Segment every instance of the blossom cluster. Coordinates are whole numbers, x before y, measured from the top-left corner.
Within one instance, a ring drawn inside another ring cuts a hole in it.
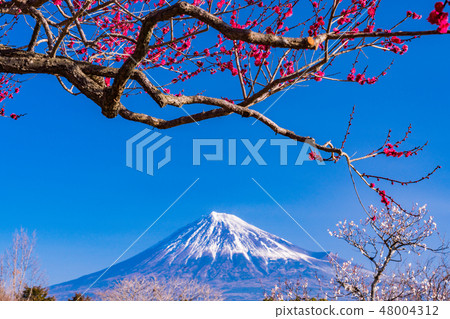
[[[422,15],[407,10],[407,18],[400,17],[383,27],[377,17],[382,2],[375,0],[308,1],[288,0],[221,0],[215,1],[191,0],[189,9],[202,10],[200,15],[169,13],[179,3],[175,0],[122,0],[105,3],[81,0],[55,0],[45,4],[41,29],[37,28],[38,40],[31,49],[43,54],[58,55],[77,61],[84,61],[93,65],[120,69],[136,57],[136,52],[144,52],[133,67],[149,76],[147,81],[163,94],[176,96],[205,94],[201,85],[187,85],[186,81],[205,81],[206,77],[214,76],[221,81],[229,76],[240,90],[227,90],[225,100],[237,104],[248,106],[254,105],[292,85],[308,81],[324,82],[330,80],[375,85],[386,73],[386,69],[373,75],[368,66],[361,66],[358,57],[375,51],[405,54],[409,50],[408,45],[416,36],[397,31],[408,17],[418,21]],[[448,1],[436,3],[428,18],[428,22],[438,26],[438,32],[446,33],[448,29],[448,15],[445,11]],[[154,92],[130,79],[122,93],[126,97],[131,95],[147,93],[154,98]],[[395,157],[413,155],[388,148],[385,155]],[[106,86],[110,86],[115,77],[109,73],[99,80]],[[347,60],[351,67],[338,63],[343,55],[351,57]],[[0,90],[0,100],[10,94]],[[159,22],[151,26],[146,24],[154,18]],[[150,74],[153,69],[158,71],[157,79]],[[243,34],[250,35],[253,40],[246,39]],[[16,119],[21,117],[12,113],[11,117]],[[15,17],[11,27],[19,20]],[[145,48],[139,48],[144,42]]]
[[[448,19],[448,13],[443,11],[445,6],[448,2],[446,0],[446,3],[440,2],[436,2],[434,9],[429,15],[427,19],[427,21],[434,25],[438,25],[438,29],[437,30],[441,33],[447,33],[450,25]]]
[[[202,74],[214,75],[220,72],[236,77],[248,91],[254,92],[259,85],[269,84],[275,80],[279,81],[277,91],[294,82],[291,77],[301,69],[300,56],[308,54],[294,50],[281,55],[268,46],[251,44],[240,41],[232,41],[219,32],[215,34],[216,41],[211,41],[214,37],[202,37],[203,32],[215,33],[203,21],[181,17],[170,21],[159,23],[154,29],[147,56],[138,66],[143,70],[158,68],[164,79],[169,77],[165,83],[158,83],[158,87],[167,94],[172,91],[167,86],[181,84]],[[336,34],[387,32],[392,30],[376,27],[376,14],[380,5],[379,1],[358,0],[338,1],[339,8],[331,19],[329,4],[322,1],[311,1],[309,10],[298,1],[284,0],[278,2],[246,0],[220,0],[214,4],[209,1],[193,0],[193,5],[210,11],[233,28],[251,30],[257,32],[281,36],[299,36],[298,29],[304,28],[311,37],[320,36],[329,30]],[[92,15],[83,15],[77,19],[80,24],[95,24],[95,31],[83,30],[84,34],[76,27],[68,33],[59,49],[61,54],[100,65],[119,66],[127,60],[134,52],[141,28],[141,21],[148,12],[159,10],[173,4],[173,1],[128,0],[118,5],[107,6],[96,12],[97,2],[73,1],[74,9],[67,8],[65,2],[55,0],[53,4],[59,7],[59,11],[71,14],[73,10],[90,10],[97,13]],[[409,50],[404,40],[392,35],[372,45],[379,45],[388,51],[400,54],[405,54]],[[356,68],[352,68],[345,80],[362,84],[375,84],[381,76],[369,76],[365,71],[356,73]],[[439,23],[441,29],[445,28],[446,17],[442,7],[437,4],[429,19],[433,23]],[[340,47],[336,52],[358,50],[362,45],[350,38],[338,40]],[[331,62],[322,68],[304,76],[303,80],[314,80],[320,83],[325,77],[325,70],[332,66]],[[420,20],[420,15],[414,12],[408,11],[407,16]],[[136,87],[130,87],[127,91],[143,91]],[[320,43],[317,49],[325,51],[325,45]],[[230,101],[235,97],[227,96]],[[369,42],[364,41],[363,47]]]
[[[361,219],[358,223],[351,221],[338,222],[336,231],[329,231],[330,235],[343,240],[356,249],[367,259],[374,270],[369,271],[360,265],[353,265],[352,260],[341,263],[335,263],[336,277],[333,282],[359,300],[398,300],[419,298],[419,292],[435,290],[433,299],[438,299],[449,294],[448,288],[441,290],[435,285],[427,280],[426,276],[418,277],[418,272],[425,272],[422,268],[414,271],[409,264],[406,269],[386,275],[384,273],[387,269],[388,264],[402,261],[406,255],[413,253],[419,256],[428,250],[426,242],[437,230],[437,226],[432,216],[428,216],[428,212],[425,205],[420,207],[415,205],[410,212],[404,213],[398,206],[393,206],[389,209],[384,208],[380,209],[371,206],[369,210],[369,216],[366,220]]]
[[[20,87],[16,87],[16,83],[14,80],[14,76],[8,76],[4,74],[3,74],[0,79],[0,103],[5,101],[7,99],[13,99],[14,95],[20,92]],[[0,107],[0,117],[8,117],[12,119],[16,120],[22,116],[23,115],[18,115],[14,113],[7,115],[4,107]]]

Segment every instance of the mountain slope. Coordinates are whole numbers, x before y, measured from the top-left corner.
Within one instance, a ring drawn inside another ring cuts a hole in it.
[[[316,274],[322,277],[329,277],[332,271],[327,259],[327,253],[315,253],[304,250],[281,238],[260,229],[231,214],[213,212],[207,216],[180,229],[165,239],[139,254],[112,267],[105,274],[94,286],[90,292],[100,289],[109,285],[114,281],[123,277],[138,274],[146,275],[150,274],[166,277],[193,277],[212,286],[222,290],[228,299],[239,300],[261,300],[263,296],[263,288],[268,289],[273,286],[279,279],[283,280],[287,278],[296,279],[300,274],[304,277],[314,279]],[[50,291],[62,299],[76,291],[83,291],[93,283],[105,270],[81,277],[77,279],[50,287]]]

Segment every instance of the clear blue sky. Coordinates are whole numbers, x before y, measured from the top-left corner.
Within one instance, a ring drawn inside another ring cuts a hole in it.
[[[172,137],[173,161],[151,177],[125,166],[125,141],[143,129],[145,125],[128,122],[120,118],[109,120],[102,116],[98,107],[85,98],[69,96],[50,76],[29,77],[18,96],[7,104],[8,111],[29,114],[18,121],[0,119],[1,152],[0,157],[1,218],[0,251],[9,243],[12,232],[20,226],[37,231],[39,256],[51,283],[65,281],[108,266],[198,177],[198,182],[130,251],[124,258],[129,257],[160,240],[178,228],[214,210],[235,214],[252,224],[287,239],[304,248],[316,251],[320,250],[252,180],[254,178],[327,249],[351,258],[355,254],[326,232],[340,220],[364,217],[363,212],[357,201],[344,162],[318,167],[313,161],[301,166],[280,167],[276,164],[279,154],[277,149],[265,146],[261,153],[270,165],[261,168],[251,163],[248,167],[231,167],[219,162],[192,167],[192,138],[248,138],[254,142],[260,138],[274,138],[272,131],[260,123],[252,126],[253,120],[232,116],[176,128],[161,132]],[[363,62],[377,73],[391,57],[397,59],[389,74],[376,84],[371,86],[324,81],[293,89],[286,93],[267,114],[279,124],[300,134],[313,136],[320,142],[331,140],[337,144],[342,140],[351,106],[357,104],[357,112],[347,148],[348,153],[362,154],[383,143],[388,128],[393,128],[393,137],[402,137],[409,123],[413,123],[413,134],[407,145],[414,146],[429,140],[429,146],[417,157],[396,160],[378,159],[360,163],[369,172],[401,178],[419,178],[438,165],[444,166],[431,180],[407,187],[386,187],[397,200],[409,207],[415,202],[428,204],[442,231],[448,233],[450,202],[448,134],[449,107],[450,43],[448,36],[434,36],[412,42],[408,54],[401,56],[371,52]],[[172,118],[185,114],[180,108],[162,112],[148,97],[140,96],[126,100],[127,106]],[[426,15],[431,9],[434,1],[399,1],[388,14],[403,16],[405,7]],[[359,187],[365,204],[379,204],[379,197]],[[208,82],[202,84],[208,92],[220,92],[224,82]],[[257,110],[265,110],[275,99],[259,104]],[[199,111],[202,107],[186,107],[189,112]],[[241,161],[246,154],[241,148],[238,152]],[[418,25],[427,26],[424,20]]]

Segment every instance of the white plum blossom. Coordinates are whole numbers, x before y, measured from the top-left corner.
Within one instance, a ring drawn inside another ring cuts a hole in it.
[[[335,269],[335,277],[329,282],[329,286],[323,286],[325,293],[315,299],[331,299],[382,300],[450,300],[450,269],[445,258],[426,258],[424,254],[438,256],[438,253],[447,252],[447,246],[444,242],[441,246],[432,249],[424,242],[437,233],[437,226],[432,217],[427,215],[426,206],[420,207],[416,205],[410,212],[406,212],[396,206],[380,209],[370,206],[368,218],[357,223],[353,221],[340,221],[336,224],[337,230],[327,230],[330,235],[343,240],[352,247],[356,248],[369,263],[369,268],[354,263],[353,259],[339,263],[336,255],[330,259]],[[312,300],[306,281],[301,280],[294,283],[286,281],[272,289],[271,295],[265,294],[265,300]],[[414,260],[414,267],[412,262],[407,263],[406,258]]]

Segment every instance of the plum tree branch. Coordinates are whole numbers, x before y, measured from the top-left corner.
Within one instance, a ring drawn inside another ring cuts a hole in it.
[[[359,55],[370,48],[401,54],[409,50],[404,41],[411,41],[416,37],[443,34],[449,34],[444,11],[441,18],[429,21],[440,26],[437,30],[419,31],[393,31],[415,13],[409,13],[390,29],[374,29],[375,12],[380,2],[349,2],[349,7],[336,16],[337,8],[346,6],[343,1],[331,0],[329,6],[314,7],[312,17],[287,27],[285,23],[297,1],[282,0],[278,5],[266,5],[261,2],[242,5],[217,3],[215,9],[212,3],[193,5],[183,1],[159,3],[152,6],[146,2],[142,7],[117,0],[100,2],[67,0],[51,2],[47,0],[14,0],[0,3],[0,13],[13,15],[13,26],[22,14],[31,16],[36,23],[27,45],[14,48],[9,39],[0,43],[0,72],[15,74],[49,74],[55,76],[66,91],[74,95],[73,87],[98,105],[103,115],[109,118],[120,116],[127,120],[143,123],[159,129],[167,129],[186,124],[236,114],[257,119],[277,134],[310,145],[331,155],[326,160],[337,162],[342,156],[346,159],[350,172],[355,172],[363,182],[382,197],[382,201],[387,203],[391,198],[367,181],[368,175],[358,171],[353,163],[360,160],[381,155],[400,157],[404,154],[388,148],[386,142],[378,151],[352,160],[343,150],[344,142],[339,149],[330,142],[319,144],[313,138],[297,134],[277,124],[263,113],[250,108],[288,87],[310,80],[320,81],[327,80],[373,84],[389,69],[390,65],[379,75],[369,79],[366,66],[360,73],[356,69]],[[201,73],[214,74],[219,71],[232,73],[239,81],[242,98],[205,96],[201,90],[193,95],[177,94],[171,94],[167,86],[188,80]],[[146,92],[159,107],[197,104],[208,106],[208,111],[166,120],[142,113],[132,112],[122,99],[130,93]],[[338,57],[354,52],[356,57],[349,74],[341,79],[342,69],[331,75],[328,71],[336,62]],[[151,69],[161,70],[161,79],[156,80],[146,72]],[[191,43],[201,35],[200,50]],[[47,48],[41,48],[41,53],[35,52],[42,42],[47,42]],[[210,38],[216,38],[217,42],[209,44]],[[356,28],[366,24],[363,32]],[[58,10],[48,10],[56,4]],[[417,152],[421,147],[408,152]],[[213,36],[202,36],[204,32]],[[252,74],[253,65],[257,71]],[[29,27],[27,20],[23,26]],[[299,32],[297,27],[305,28]],[[167,83],[162,85],[158,81]]]

